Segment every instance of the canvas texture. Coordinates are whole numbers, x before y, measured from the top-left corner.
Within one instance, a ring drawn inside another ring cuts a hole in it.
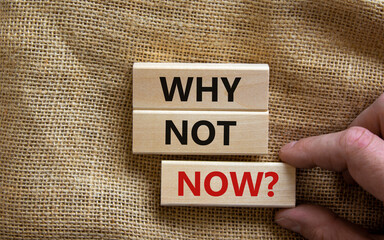
[[[275,209],[265,208],[183,207],[160,207],[160,169],[162,159],[189,160],[279,162],[278,151],[287,142],[309,136],[344,130],[354,118],[384,91],[384,2],[363,0],[351,1],[337,0],[265,1],[205,1],[99,0],[27,1],[1,0],[0,8],[0,239],[296,239],[301,237],[274,224]],[[269,154],[265,156],[202,156],[132,155],[132,66],[134,62],[265,63],[270,65],[270,110]],[[316,168],[307,170],[297,169],[297,204],[312,203],[328,207],[341,216],[374,232],[384,232],[384,205],[359,187],[345,184],[340,174]]]

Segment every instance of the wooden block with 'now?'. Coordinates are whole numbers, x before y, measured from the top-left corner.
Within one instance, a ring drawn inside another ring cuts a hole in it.
[[[227,206],[250,207],[295,207],[295,168],[285,163],[225,162],[175,161],[162,161],[161,184],[161,205],[168,206]]]

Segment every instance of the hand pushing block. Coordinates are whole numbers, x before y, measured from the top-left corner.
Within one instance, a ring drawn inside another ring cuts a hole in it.
[[[267,64],[220,64],[198,63],[135,63],[133,66],[133,105],[134,109],[156,109],[169,110],[173,109],[178,110],[194,109],[203,110],[242,110],[265,111],[268,109],[268,98],[269,68]]]
[[[169,111],[133,110],[133,152],[138,153],[155,153],[178,154],[264,154],[268,152],[268,112],[210,111]]]
[[[283,163],[226,162],[175,161],[162,161],[161,186],[161,205],[168,206],[227,206],[250,207],[295,207],[295,168]]]

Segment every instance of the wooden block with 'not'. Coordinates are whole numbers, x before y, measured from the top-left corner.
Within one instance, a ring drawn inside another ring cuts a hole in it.
[[[227,206],[250,207],[295,207],[295,168],[284,163],[265,163],[243,162],[211,162],[189,161],[162,161],[161,184],[161,205],[168,206]]]
[[[133,152],[138,153],[192,154],[266,154],[268,151],[268,112],[210,111],[171,111],[133,110]]]

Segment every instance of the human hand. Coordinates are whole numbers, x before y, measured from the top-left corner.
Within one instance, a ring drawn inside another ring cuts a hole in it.
[[[285,162],[299,168],[312,168],[317,166],[325,169],[342,172],[345,179],[348,182],[354,181],[378,199],[384,202],[384,188],[378,186],[384,186],[384,140],[381,138],[384,134],[384,94],[382,94],[373,104],[366,109],[353,121],[348,129],[340,132],[305,138],[296,142],[292,142],[284,146],[280,152],[280,158]],[[283,227],[299,233],[308,239],[384,239],[384,236],[372,235],[362,228],[339,217],[327,209],[318,206],[308,205],[301,205],[296,208],[281,210],[276,214],[275,221]]]

